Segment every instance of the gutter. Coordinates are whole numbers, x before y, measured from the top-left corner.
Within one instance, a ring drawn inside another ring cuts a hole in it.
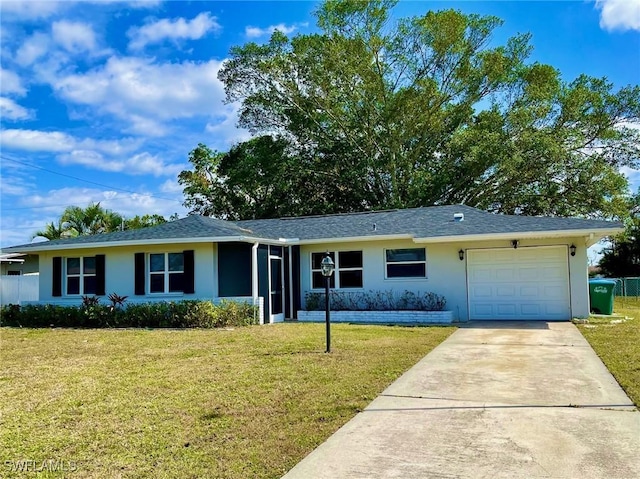
[[[432,244],[458,242],[467,242],[499,240],[528,239],[537,239],[567,237],[585,237],[585,246],[590,247],[606,236],[612,236],[623,232],[624,228],[619,227],[597,230],[582,229],[576,230],[529,231],[527,232],[516,232],[468,235],[454,235],[413,239],[414,243],[421,244]]]

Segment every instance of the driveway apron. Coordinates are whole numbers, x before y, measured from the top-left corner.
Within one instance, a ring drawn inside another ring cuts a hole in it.
[[[640,478],[640,414],[572,322],[483,322],[464,325],[390,386],[368,406],[285,475],[285,479],[338,478],[501,478],[625,479]]]

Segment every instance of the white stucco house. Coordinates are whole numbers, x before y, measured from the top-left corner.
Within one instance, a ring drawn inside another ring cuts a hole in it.
[[[196,215],[150,228],[30,244],[3,249],[3,253],[37,254],[39,258],[40,284],[39,301],[45,303],[78,304],[82,295],[126,294],[130,301],[197,299],[244,298],[261,304],[263,322],[268,323],[296,317],[305,307],[305,293],[323,290],[324,284],[318,264],[326,252],[330,252],[336,264],[332,287],[340,291],[392,290],[436,293],[445,297],[448,309],[456,320],[565,320],[589,315],[587,259],[587,248],[602,238],[622,231],[622,223],[568,218],[497,215],[462,205],[451,205],[373,212],[230,222]]]

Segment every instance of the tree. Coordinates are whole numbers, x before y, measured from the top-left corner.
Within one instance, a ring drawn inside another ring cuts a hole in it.
[[[49,240],[53,240],[62,238],[64,236],[65,230],[62,224],[61,218],[57,220],[57,224],[53,222],[47,224],[44,230],[40,230],[36,232],[32,235],[32,239],[36,237],[43,237]]]
[[[39,236],[44,237],[50,240],[70,237],[90,235],[119,231],[123,229],[136,229],[158,225],[167,221],[164,217],[158,214],[138,216],[127,220],[120,214],[104,208],[98,203],[91,203],[85,208],[74,206],[66,207],[56,223],[52,222],[43,229],[33,234],[32,238]]]
[[[67,207],[62,214],[61,219],[65,230],[74,232],[73,236],[80,236],[111,232],[121,229],[123,221],[123,217],[119,214],[107,209],[102,208],[100,203],[91,203],[85,208],[74,206]]]
[[[163,216],[157,214],[149,215],[151,214],[146,214],[141,216],[137,215],[130,219],[125,219],[124,224],[125,230],[132,229],[139,229],[154,226],[168,222]]]
[[[191,155],[194,171],[180,174],[188,208],[211,215],[223,211],[231,219],[281,215],[283,202],[289,214],[343,212],[464,202],[493,212],[611,217],[620,214],[620,199],[628,185],[618,168],[640,166],[640,131],[623,126],[640,119],[640,87],[625,87],[616,92],[608,81],[583,76],[566,83],[552,66],[525,63],[531,50],[529,35],[517,35],[501,46],[489,47],[493,32],[503,23],[496,17],[464,14],[450,9],[392,22],[391,11],[396,1],[326,1],[315,12],[321,33],[288,38],[277,30],[266,45],[251,43],[232,48],[230,57],[218,74],[224,84],[228,102],[241,102],[239,124],[254,133],[273,137],[238,145],[229,154],[215,153],[206,161]],[[262,176],[250,173],[259,151],[273,160]],[[248,177],[234,176],[233,172],[250,172]]]
[[[627,203],[632,216],[627,222],[625,230],[622,234],[617,237],[610,239],[609,246],[602,251],[603,255],[598,263],[602,274],[609,277],[619,278],[622,277],[640,277],[640,188],[637,194]]]
[[[303,167],[305,159],[291,154],[288,142],[281,137],[261,136],[239,144],[226,153],[213,151],[201,143],[190,153],[189,160],[195,169],[181,172],[178,181],[184,186],[185,204],[194,213],[215,216],[232,220],[318,214],[337,208],[344,195],[322,174]]]

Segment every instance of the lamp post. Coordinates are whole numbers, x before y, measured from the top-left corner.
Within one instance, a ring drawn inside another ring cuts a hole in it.
[[[328,252],[321,262],[321,270],[322,274],[325,278],[325,294],[326,330],[326,353],[330,353],[330,283],[330,278],[334,271],[335,265]]]

